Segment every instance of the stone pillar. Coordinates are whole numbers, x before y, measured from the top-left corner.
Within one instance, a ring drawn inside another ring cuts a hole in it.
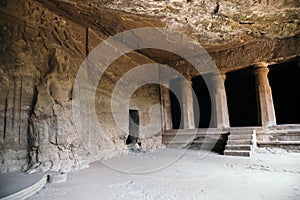
[[[168,88],[170,88],[169,86],[171,85],[167,84],[163,84],[161,87],[161,95],[163,107],[163,130],[169,130],[173,129],[172,120],[171,108],[171,104],[169,90]]]
[[[209,74],[209,78],[211,82],[211,89],[212,95],[211,93],[212,113],[212,123],[213,127],[218,128],[225,128],[230,127],[228,109],[226,92],[224,84],[226,79],[226,75],[225,74],[213,73],[214,74]]]
[[[194,115],[193,96],[192,87],[192,83],[189,79],[189,81],[184,80],[180,80],[181,92],[182,109],[183,127],[185,129],[195,129]]]
[[[271,88],[269,84],[268,75],[269,70],[268,68],[268,64],[263,62],[261,63],[257,63],[254,67],[254,73],[255,77],[256,89],[258,103],[258,107],[259,119],[261,123],[262,126],[269,126],[276,125],[276,117],[275,112],[272,95]]]

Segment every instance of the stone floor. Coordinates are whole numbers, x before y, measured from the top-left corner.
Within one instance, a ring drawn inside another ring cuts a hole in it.
[[[283,200],[288,199],[300,199],[300,154],[296,154],[283,152],[275,152],[278,154],[265,153],[255,154],[252,158],[224,156],[206,152],[201,152],[194,150],[165,149],[151,154],[142,153],[116,159],[111,159],[104,162],[98,162],[91,164],[91,167],[85,170],[72,172],[68,174],[68,182],[57,184],[47,184],[45,188],[30,198],[31,200],[44,199],[92,199],[133,200],[137,199],[141,200],[164,199],[179,200],[216,199],[273,199]]]

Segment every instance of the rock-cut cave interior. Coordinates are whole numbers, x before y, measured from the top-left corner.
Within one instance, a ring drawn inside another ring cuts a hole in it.
[[[85,199],[142,200],[163,199],[180,200],[225,199],[265,199],[292,200],[300,199],[300,129],[300,2],[296,0],[71,0],[0,0],[0,199]]]

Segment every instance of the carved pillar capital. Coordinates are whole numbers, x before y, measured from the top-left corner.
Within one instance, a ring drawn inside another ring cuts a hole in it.
[[[255,75],[264,76],[262,75],[267,75],[269,71],[268,67],[265,65],[255,65],[253,69],[254,69],[253,72]]]
[[[254,67],[257,68],[267,68],[269,64],[266,62],[258,62],[256,63],[255,63]]]
[[[225,73],[222,73],[220,74],[223,81],[225,84],[225,81],[227,77]]]

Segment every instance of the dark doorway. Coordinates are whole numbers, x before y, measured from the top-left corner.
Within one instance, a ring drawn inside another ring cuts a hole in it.
[[[277,124],[300,124],[300,119],[299,115],[300,111],[300,94],[299,90],[300,82],[300,68],[299,64],[300,60],[295,60],[291,62],[274,65],[269,67],[270,70],[269,75],[269,80],[272,91],[274,105],[275,109],[276,117]]]
[[[182,116],[181,109],[182,105],[181,98],[181,87],[179,81],[176,79],[175,79],[170,82],[170,90],[169,90],[171,105],[171,109],[172,119],[173,129],[179,129],[183,128],[183,122],[181,123]]]
[[[129,135],[126,141],[126,144],[132,144],[130,143],[136,144],[138,139],[139,131],[139,114],[138,110],[131,110],[130,108],[129,113]]]
[[[226,74],[227,76],[225,83],[225,87],[227,96],[228,110],[229,111],[230,125],[233,127],[250,126],[257,126],[260,124],[258,114],[258,108],[256,96],[255,79],[253,72],[252,74],[252,69],[247,69],[231,72]]]
[[[211,101],[209,91],[207,86],[202,76],[198,76],[192,79],[193,86],[193,89],[196,95],[195,99],[194,100],[194,112],[195,122],[199,123],[194,125],[197,127],[200,128],[208,128],[210,124],[211,116]],[[200,109],[197,111],[197,107]],[[198,106],[195,105],[197,102]],[[200,113],[199,114],[199,110],[200,110]]]

